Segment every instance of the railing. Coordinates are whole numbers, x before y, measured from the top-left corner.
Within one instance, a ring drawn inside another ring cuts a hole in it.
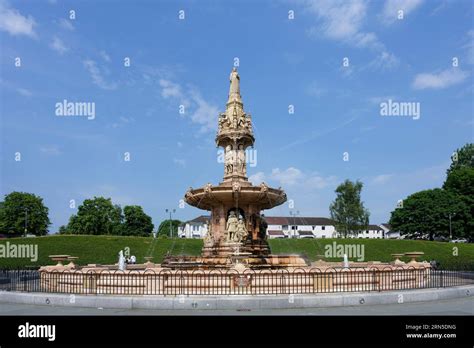
[[[177,271],[165,270],[157,272],[153,270],[135,271],[115,271],[83,272],[79,270],[41,272],[37,270],[5,269],[0,270],[0,290],[7,291],[60,293],[82,294],[141,295],[254,295],[281,294],[309,294],[314,293],[361,292],[435,288],[440,288],[474,284],[474,271],[459,271],[435,270],[428,268],[390,268],[385,269],[343,268],[318,269],[270,270],[259,271],[247,270],[242,273],[232,270],[193,271],[181,270]]]

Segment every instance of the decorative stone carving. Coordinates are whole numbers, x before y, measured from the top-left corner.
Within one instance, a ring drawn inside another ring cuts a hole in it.
[[[241,143],[238,147],[237,154],[237,169],[239,173],[245,176],[246,174],[246,156],[245,152],[244,147]]]
[[[268,191],[268,187],[263,181],[260,186],[260,192],[262,193],[266,193]]]
[[[228,144],[225,150],[225,174],[232,174],[234,170],[235,152],[232,148],[232,146]]]
[[[238,182],[234,182],[232,186],[233,193],[234,192],[240,192],[241,188],[241,186]]]
[[[226,240],[227,242],[231,242],[234,240],[234,236],[238,229],[238,220],[236,216],[234,211],[231,211],[228,218],[226,226]]]
[[[208,247],[212,247],[214,244],[214,237],[212,233],[212,222],[211,224],[207,223],[207,231],[208,231],[204,239],[204,246]]]
[[[248,233],[248,232],[246,228],[245,223],[242,217],[240,217],[238,221],[237,230],[235,234],[234,235],[233,241],[236,242],[240,243],[241,242],[247,237]]]
[[[233,100],[234,98],[237,99],[237,96],[240,97],[240,78],[238,74],[237,70],[234,66],[231,73],[229,78],[230,84],[229,96],[229,100]]]
[[[209,183],[205,185],[204,188],[204,193],[205,191],[207,195],[208,193],[208,195],[212,193],[212,184]]]

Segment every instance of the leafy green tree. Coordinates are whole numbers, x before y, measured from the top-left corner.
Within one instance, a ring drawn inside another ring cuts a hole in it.
[[[170,235],[170,220],[168,219],[161,222],[158,228],[157,236],[160,237],[169,237]],[[178,228],[179,226],[182,222],[179,220],[171,220],[171,223],[172,237],[177,237],[178,235]]]
[[[0,229],[1,233],[10,234],[23,234],[25,233],[37,235],[46,235],[48,232],[48,226],[51,224],[48,216],[49,210],[43,203],[43,199],[40,197],[30,193],[18,192],[13,192],[5,196],[4,202],[0,206]]]
[[[355,234],[359,231],[365,229],[368,224],[370,212],[364,208],[363,202],[361,200],[361,192],[363,185],[361,181],[352,182],[347,180],[337,187],[335,191],[337,196],[335,200],[329,206],[331,217],[335,222],[337,231],[345,237],[352,234]]]
[[[461,148],[456,150],[451,157],[452,162],[449,169],[447,171],[448,176],[451,171],[458,169],[467,167],[470,168],[474,168],[474,143],[468,143]]]
[[[426,190],[415,193],[403,200],[402,207],[396,209],[391,213],[390,224],[393,229],[400,231],[402,235],[414,238],[428,235],[429,240],[433,240],[435,236],[449,237],[449,216],[451,213],[451,224],[454,238],[466,236],[467,231],[465,228],[466,221],[470,220],[470,213],[468,207],[459,196],[452,192],[437,188],[436,189]]]
[[[121,234],[121,224],[123,220],[122,210],[120,206],[112,204],[111,198],[95,197],[92,199],[86,199],[81,206],[78,207],[77,215],[72,215],[66,228],[68,233],[77,234],[91,234],[95,235],[106,234]]]
[[[141,206],[125,206],[123,212],[124,210],[124,222],[121,227],[121,235],[136,236],[149,236],[152,234],[154,226],[152,222],[152,218],[146,214],[144,212]]]
[[[474,239],[474,168],[468,167],[463,167],[450,171],[443,186],[445,190],[452,192],[458,196],[466,205],[468,207],[469,215],[464,227],[465,233],[465,238]]]

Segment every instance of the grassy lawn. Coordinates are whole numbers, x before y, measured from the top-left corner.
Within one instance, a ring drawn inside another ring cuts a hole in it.
[[[117,255],[119,250],[129,248],[131,254],[136,256],[138,262],[143,262],[145,256],[153,255],[155,262],[160,262],[169,250],[172,255],[199,255],[202,247],[202,240],[194,239],[156,239],[141,237],[98,236],[66,236],[62,235],[31,238],[16,238],[0,240],[0,244],[30,244],[38,245],[38,260],[34,262],[24,258],[5,258],[0,256],[0,267],[16,267],[30,265],[38,266],[52,264],[48,256],[55,254],[66,254],[79,257],[78,264],[96,263],[101,264],[112,264],[117,262]],[[425,260],[437,259],[443,267],[469,264],[474,266],[474,244],[457,244],[425,241],[368,239],[274,239],[269,241],[273,254],[296,254],[303,255],[312,261],[316,260],[318,255],[325,255],[325,246],[334,242],[338,244],[364,244],[365,261],[392,261],[391,253],[401,253],[413,251],[422,251],[426,254],[420,259]],[[453,256],[453,247],[458,247],[458,256]],[[328,259],[328,261],[341,261],[341,259]]]
[[[303,255],[312,261],[316,260],[318,255],[325,255],[325,246],[334,242],[338,244],[364,244],[365,261],[381,261],[386,262],[393,261],[391,254],[417,251],[421,251],[425,253],[419,260],[424,260],[428,261],[435,259],[444,267],[469,264],[474,268],[474,244],[470,244],[458,243],[460,244],[413,240],[394,240],[372,239],[293,239],[289,240],[285,239],[274,239],[269,241],[273,254],[298,254]],[[457,256],[453,256],[453,248],[458,248]],[[340,261],[340,259],[325,259],[331,261]],[[402,258],[403,261],[409,261],[409,258]],[[355,259],[348,258],[351,260],[356,261]]]

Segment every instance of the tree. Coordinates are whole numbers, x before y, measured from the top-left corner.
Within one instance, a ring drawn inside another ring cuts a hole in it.
[[[92,199],[86,199],[80,207],[79,205],[77,215],[72,215],[66,229],[68,233],[77,234],[91,234],[95,235],[106,234],[120,234],[121,230],[121,224],[123,220],[122,210],[120,206],[112,204],[111,198],[95,197]]]
[[[448,176],[451,171],[458,169],[467,167],[470,168],[474,168],[474,143],[468,143],[461,148],[456,150],[451,157],[452,162],[449,169],[447,171]]]
[[[393,230],[401,231],[401,235],[406,235],[413,238],[423,238],[423,235],[427,235],[429,240],[433,240],[435,236],[449,237],[450,224],[449,219],[451,213],[451,228],[455,237],[462,237],[466,235],[465,223],[470,219],[470,215],[468,207],[459,196],[452,192],[438,188],[435,189],[426,190],[415,193],[404,199],[402,207],[396,209],[391,213],[390,224]]]
[[[43,199],[42,198],[31,193],[19,192],[13,192],[5,196],[4,202],[0,206],[0,232],[8,234],[23,234],[25,233],[37,235],[46,235],[48,232],[48,226],[51,224],[48,216],[49,210],[43,203]]]
[[[124,206],[124,215],[125,219],[123,224],[121,227],[121,235],[138,236],[149,236],[152,234],[154,226],[152,222],[152,218],[146,214],[144,212],[141,206]]]
[[[169,237],[170,235],[170,220],[168,219],[161,222],[158,228],[157,236],[165,236]],[[179,220],[171,220],[172,237],[177,237],[178,235],[178,228],[179,226],[182,222]]]
[[[365,229],[368,224],[370,213],[364,207],[363,202],[361,202],[361,192],[363,185],[359,180],[354,183],[347,179],[345,182],[339,185],[335,191],[337,195],[335,201],[329,206],[331,217],[335,222],[337,231],[345,237],[351,234],[355,234],[359,231]]]
[[[465,222],[464,228],[465,232],[465,238],[474,239],[474,168],[468,167],[463,167],[450,171],[443,186],[444,189],[453,193],[459,197],[464,202],[468,209],[469,213]]]

